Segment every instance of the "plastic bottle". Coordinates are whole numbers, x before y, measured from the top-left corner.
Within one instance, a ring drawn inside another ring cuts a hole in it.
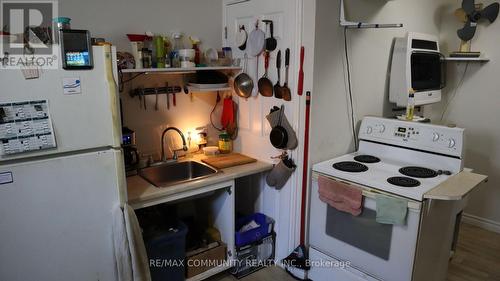
[[[411,121],[412,121],[414,117],[415,99],[414,97],[415,91],[412,89],[409,90],[409,94],[408,101],[406,111],[406,120]]]
[[[172,37],[173,37],[174,41],[173,49],[170,56],[171,60],[171,66],[175,68],[181,67],[180,66],[180,60],[178,50],[182,49],[184,48],[182,39],[183,37],[184,36],[180,33],[174,33]]]

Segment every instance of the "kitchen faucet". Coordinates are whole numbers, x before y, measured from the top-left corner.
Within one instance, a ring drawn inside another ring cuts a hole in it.
[[[178,128],[174,127],[168,127],[163,131],[161,139],[161,152],[162,162],[166,162],[167,159],[166,158],[164,146],[164,138],[166,134],[169,130],[173,130],[175,131],[181,136],[183,144],[183,149],[173,150],[173,160],[177,160],[178,159],[178,155],[177,152],[183,150],[183,151],[187,151],[188,149],[187,147],[185,138],[183,134]]]

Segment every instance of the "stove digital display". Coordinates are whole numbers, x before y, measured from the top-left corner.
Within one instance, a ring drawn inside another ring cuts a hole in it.
[[[406,128],[400,127],[398,128],[398,132],[402,133],[406,133]]]

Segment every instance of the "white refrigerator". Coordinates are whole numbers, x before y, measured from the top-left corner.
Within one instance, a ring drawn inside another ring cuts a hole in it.
[[[70,71],[62,70],[41,70],[37,79],[26,79],[20,70],[0,70],[0,263],[0,280],[18,281],[31,280],[116,280],[116,269],[113,251],[112,222],[112,210],[125,202],[125,178],[121,148],[121,130],[119,100],[113,67],[114,49],[108,46],[93,47],[94,65],[93,70]]]

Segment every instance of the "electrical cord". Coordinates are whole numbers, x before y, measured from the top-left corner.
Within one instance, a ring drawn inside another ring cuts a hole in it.
[[[128,79],[124,80],[123,77],[123,73],[120,68],[119,72],[118,70],[119,81],[120,79],[119,86],[119,92],[122,92],[124,84],[129,82],[135,79],[140,76],[145,74],[144,72],[140,73],[139,73]]]
[[[456,96],[458,92],[458,91],[462,86],[469,66],[469,62],[467,62],[460,80],[457,84],[457,86],[456,86],[452,96],[449,98],[444,107],[441,116],[440,121],[443,121],[445,115],[447,111],[449,106],[452,102],[453,100]]]
[[[217,92],[216,102],[210,114],[210,120],[211,124],[215,129],[219,131],[223,131],[223,128],[219,128],[214,124],[212,116],[216,109],[221,99],[219,92]]]
[[[348,93],[349,97],[350,115],[350,119],[352,131],[352,133],[354,141],[354,145],[356,152],[358,149],[358,139],[355,126],[355,113],[353,99],[352,87],[351,83],[351,79],[350,64],[348,50],[347,29],[345,26],[344,31],[344,47],[346,63],[347,73]]]

